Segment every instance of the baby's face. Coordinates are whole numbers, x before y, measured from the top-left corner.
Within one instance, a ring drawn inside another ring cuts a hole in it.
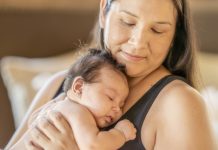
[[[83,105],[87,107],[92,113],[94,116],[97,123],[97,124],[100,128],[109,126],[115,122],[121,117],[122,113],[122,109],[125,103],[125,99],[127,98],[129,90],[127,81],[125,76],[118,72],[108,67],[103,67],[100,71],[99,70],[100,74],[96,83],[86,84],[83,87],[81,99]]]

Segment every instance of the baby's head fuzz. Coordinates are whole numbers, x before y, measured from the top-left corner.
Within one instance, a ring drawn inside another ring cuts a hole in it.
[[[111,53],[105,50],[91,49],[90,48],[88,53],[89,54],[87,54],[74,63],[73,65],[68,72],[67,76],[64,82],[64,87],[63,87],[65,94],[71,87],[74,79],[79,76],[82,77],[85,83],[90,83],[97,82],[98,77],[100,74],[100,72],[99,72],[102,67],[108,67],[118,72],[125,78],[126,73],[126,69],[125,66],[119,63],[113,58]]]

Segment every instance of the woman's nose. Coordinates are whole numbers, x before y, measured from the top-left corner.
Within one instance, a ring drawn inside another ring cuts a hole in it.
[[[137,50],[146,49],[148,45],[149,36],[146,32],[146,31],[142,29],[137,29],[139,30],[135,30],[132,34],[132,35],[129,40],[129,43]]]

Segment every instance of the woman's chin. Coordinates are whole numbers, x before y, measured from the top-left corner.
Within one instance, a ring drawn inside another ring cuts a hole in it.
[[[137,78],[143,76],[144,76],[145,73],[141,71],[141,72],[136,70],[136,69],[131,68],[127,68],[127,69],[126,73],[129,78]]]

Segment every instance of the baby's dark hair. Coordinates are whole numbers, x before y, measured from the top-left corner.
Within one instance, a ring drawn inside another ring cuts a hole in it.
[[[105,66],[108,66],[115,70],[116,70],[126,75],[126,70],[125,66],[119,63],[113,58],[111,53],[105,50],[93,49],[89,49],[89,50],[88,54],[85,55],[75,62],[69,70],[67,75],[65,79],[63,89],[65,93],[71,88],[73,81],[75,77],[80,76],[83,78],[84,82],[88,83],[92,83],[96,82],[96,78],[98,77],[100,69]]]

